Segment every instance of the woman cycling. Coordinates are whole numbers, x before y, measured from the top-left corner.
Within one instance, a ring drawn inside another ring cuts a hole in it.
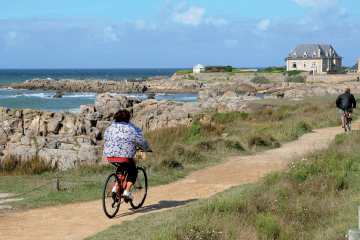
[[[142,135],[141,132],[141,128],[136,127],[131,123],[129,122],[131,117],[130,112],[126,110],[121,110],[116,112],[113,118],[114,118],[115,122],[106,129],[104,135],[104,154],[107,158],[110,163],[121,163],[116,171],[117,173],[126,171],[128,174],[128,182],[125,189],[123,193],[123,197],[128,200],[133,200],[130,191],[132,186],[135,182],[137,177],[137,173],[136,166],[134,161],[134,157],[136,152],[136,147],[144,151],[151,151],[148,143]],[[116,192],[118,187],[117,184],[113,187],[112,191]]]

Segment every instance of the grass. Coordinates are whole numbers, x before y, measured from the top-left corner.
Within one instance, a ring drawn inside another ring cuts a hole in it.
[[[340,239],[345,239],[345,234],[351,229],[357,228],[357,207],[360,203],[358,198],[360,191],[360,147],[358,143],[360,139],[360,132],[356,131],[349,134],[339,134],[327,149],[312,152],[294,159],[284,170],[272,172],[266,175],[258,182],[252,184],[236,186],[215,195],[210,198],[187,204],[183,208],[173,209],[159,213],[154,213],[139,217],[132,221],[126,221],[120,225],[116,225],[88,239],[106,239],[120,236],[124,239]],[[141,226],[143,230],[141,232],[137,231]]]
[[[186,74],[193,73],[193,70],[180,70],[175,73],[179,74]]]
[[[287,100],[265,100],[251,103],[252,113],[237,112],[229,113],[220,113],[210,112],[206,115],[194,116],[194,125],[159,129],[155,131],[144,132],[144,136],[148,141],[154,153],[143,159],[137,159],[137,164],[144,167],[147,172],[150,186],[169,183],[185,176],[189,173],[217,163],[231,156],[253,154],[259,151],[277,147],[286,142],[291,141],[308,132],[312,129],[340,125],[340,119],[333,99],[329,98],[312,98],[301,103]],[[72,169],[65,171],[54,171],[48,170],[38,172],[34,175],[23,176],[21,172],[0,171],[0,192],[22,194],[45,184],[46,186],[25,195],[26,201],[10,203],[20,209],[34,208],[66,203],[90,201],[101,198],[101,191],[105,177],[116,169],[111,165],[92,167],[83,166],[77,169]],[[60,189],[59,193],[53,189],[52,183],[56,178],[60,179]],[[223,133],[227,134],[226,138],[222,137]]]

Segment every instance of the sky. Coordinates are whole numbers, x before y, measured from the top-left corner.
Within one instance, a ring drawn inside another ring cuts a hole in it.
[[[208,0],[136,0],[132,1],[116,0],[101,1],[97,0],[0,0],[0,69],[15,68],[185,68],[191,68],[199,63],[203,65],[230,65],[237,68],[254,67],[282,66],[286,64],[284,59],[297,44],[331,44],[337,53],[343,57],[343,65],[351,67],[360,57],[360,0],[224,0],[220,1]]]

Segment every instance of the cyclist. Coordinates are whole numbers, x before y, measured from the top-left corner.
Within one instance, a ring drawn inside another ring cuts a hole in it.
[[[351,115],[353,111],[353,108],[356,108],[356,101],[353,95],[353,94],[350,93],[350,88],[346,88],[345,93],[338,96],[337,100],[336,101],[336,105],[339,109],[339,113],[341,114],[342,128],[344,128],[344,118],[345,110],[349,112],[349,119],[352,120]]]
[[[120,110],[115,113],[114,117],[115,122],[112,124],[105,130],[104,137],[105,144],[104,145],[104,154],[107,158],[110,163],[121,163],[116,171],[118,175],[118,173],[126,171],[128,174],[128,182],[126,188],[123,193],[123,197],[128,200],[133,200],[130,192],[132,186],[135,182],[137,177],[137,173],[136,166],[134,161],[134,157],[136,152],[136,147],[142,150],[147,151],[151,151],[148,143],[142,135],[141,133],[142,129],[134,126],[133,124],[129,122],[131,117],[129,110]],[[116,183],[111,192],[116,192],[118,187]]]

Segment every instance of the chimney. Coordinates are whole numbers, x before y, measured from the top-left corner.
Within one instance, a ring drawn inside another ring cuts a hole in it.
[[[358,60],[358,73],[360,73],[360,57]]]
[[[330,47],[329,52],[330,57],[332,57],[333,53],[331,48]]]
[[[322,56],[321,55],[321,51],[319,47],[318,52],[318,57]]]

